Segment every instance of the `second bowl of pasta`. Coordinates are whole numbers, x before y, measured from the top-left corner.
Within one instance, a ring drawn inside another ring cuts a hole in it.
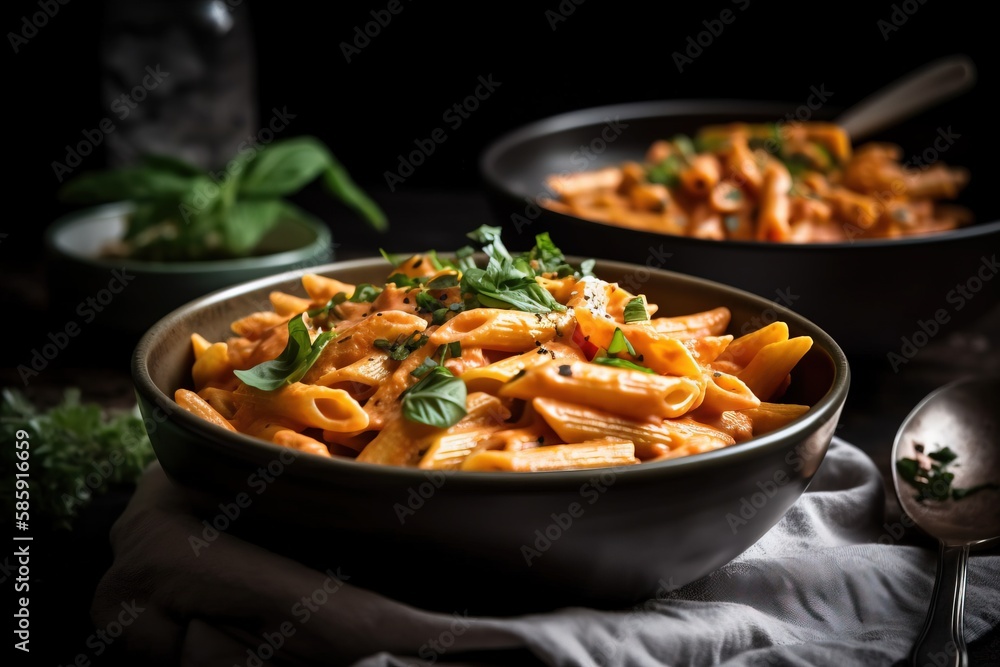
[[[499,225],[519,234],[543,227],[562,239],[567,252],[583,255],[599,252],[603,257],[700,276],[744,289],[796,310],[829,331],[851,357],[897,361],[925,334],[919,324],[940,317],[938,331],[976,323],[997,301],[1000,282],[980,278],[996,274],[996,261],[990,249],[1000,246],[1000,212],[983,184],[989,173],[984,156],[969,164],[959,156],[966,146],[951,147],[946,160],[922,157],[948,143],[934,131],[906,145],[875,139],[855,142],[831,120],[834,109],[809,109],[805,123],[795,116],[796,105],[742,100],[670,100],[623,104],[571,112],[533,122],[497,138],[482,154],[480,168]]]
[[[470,234],[471,246],[444,255],[431,251],[335,264],[260,280],[198,300],[171,314],[147,333],[135,351],[133,370],[141,410],[158,425],[149,433],[158,457],[171,478],[222,499],[247,491],[249,478],[269,470],[270,479],[234,528],[318,565],[344,567],[361,584],[434,609],[469,607],[490,613],[523,611],[571,603],[618,605],[653,595],[661,580],[685,584],[730,561],[775,524],[805,489],[829,444],[850,383],[847,360],[839,346],[820,327],[785,309],[766,327],[752,324],[774,305],[759,297],[704,280],[622,263],[566,257],[545,232],[535,235],[533,247],[511,253],[495,228],[483,227]],[[400,554],[408,567],[386,572],[373,565],[386,549]],[[763,488],[770,490],[748,516],[744,504]],[[331,535],[335,546],[318,548],[316,531]]]

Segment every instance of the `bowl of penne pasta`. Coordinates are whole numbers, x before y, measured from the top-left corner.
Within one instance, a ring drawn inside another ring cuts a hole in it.
[[[340,567],[356,584],[442,612],[459,608],[485,613],[520,613],[574,603],[611,606],[644,600],[667,582],[676,587],[700,578],[742,553],[781,518],[804,491],[827,451],[850,386],[848,359],[833,338],[808,319],[758,296],[708,280],[633,264],[567,256],[547,233],[537,233],[528,248],[508,250],[497,227],[483,226],[469,234],[470,245],[444,253],[428,250],[335,263],[286,273],[221,290],[177,309],[149,330],[134,351],[132,372],[138,399],[157,458],[172,480],[203,492],[206,525],[248,537],[319,567]],[[382,568],[388,552],[406,567]]]
[[[922,156],[957,156],[954,136],[943,130],[929,137],[933,146],[897,144],[876,139],[855,143],[832,119],[835,109],[809,109],[808,120],[798,121],[785,104],[732,100],[679,100],[632,103],[577,111],[537,121],[499,137],[484,151],[479,165],[499,225],[519,234],[541,227],[564,240],[565,251],[582,256],[592,254],[707,278],[758,294],[800,312],[832,334],[850,356],[861,359],[897,353],[919,326],[944,308],[948,328],[974,323],[998,301],[1000,282],[981,278],[996,274],[996,257],[985,249],[1000,247],[1000,225],[990,197],[975,196],[976,169]],[[989,296],[971,298],[981,287]]]

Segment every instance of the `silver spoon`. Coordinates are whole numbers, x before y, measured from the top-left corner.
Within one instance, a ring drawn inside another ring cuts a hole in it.
[[[912,655],[914,666],[965,667],[968,663],[963,621],[966,574],[970,547],[991,544],[1000,538],[1000,461],[1000,377],[971,377],[952,382],[930,393],[908,415],[897,432],[892,451],[894,488],[903,511],[926,533],[940,541],[937,576],[923,630]],[[919,462],[928,467],[937,462],[942,473],[953,472],[955,477],[949,482],[931,473],[920,486],[911,483],[914,463],[899,463],[906,460]],[[972,489],[981,485],[986,486],[963,497],[954,498],[954,490]],[[945,462],[949,455],[940,453],[946,446],[954,455],[954,460]],[[920,500],[921,489],[934,498]]]
[[[855,143],[885,128],[902,121],[931,106],[941,103],[969,90],[975,84],[976,74],[973,62],[963,54],[944,58],[929,64],[901,78],[854,105],[839,116],[835,122],[841,126]]]

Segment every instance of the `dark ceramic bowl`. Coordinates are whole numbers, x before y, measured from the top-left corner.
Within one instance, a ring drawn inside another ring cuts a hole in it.
[[[480,169],[498,223],[505,228],[505,238],[547,229],[564,252],[636,263],[702,277],[744,289],[792,308],[818,324],[834,337],[851,358],[900,356],[903,363],[936,335],[975,323],[1000,301],[1000,280],[992,280],[996,273],[995,254],[1000,245],[1000,224],[991,192],[980,200],[964,199],[955,203],[967,205],[980,220],[972,226],[947,233],[899,239],[810,244],[792,244],[704,240],[625,228],[551,211],[537,205],[538,198],[553,197],[544,182],[549,174],[591,169],[642,158],[651,142],[681,133],[693,134],[702,125],[736,121],[781,122],[796,105],[760,102],[679,100],[636,103],[588,109],[547,118],[513,131],[495,140],[481,156]],[[987,171],[971,169],[972,184],[990,177]],[[834,111],[823,108],[813,113],[815,120],[829,119]],[[927,146],[919,143],[907,147],[906,155],[917,154]],[[948,152],[940,158],[949,163]]]
[[[214,341],[230,336],[229,323],[250,312],[268,308],[267,294],[276,288],[301,295],[298,271],[223,290],[187,305],[165,317],[142,338],[134,353],[132,371],[139,402],[155,452],[166,473],[177,482],[208,493],[205,519],[322,569],[339,567],[355,583],[411,603],[447,612],[518,613],[576,603],[607,607],[647,600],[664,587],[679,586],[708,574],[740,554],[767,532],[799,498],[825,456],[849,389],[849,368],[845,355],[830,336],[805,318],[759,297],[706,280],[614,262],[599,261],[595,273],[608,280],[641,280],[643,290],[665,315],[691,313],[722,305],[732,309],[732,330],[738,333],[767,313],[787,322],[791,335],[812,335],[815,345],[795,368],[787,401],[813,406],[807,413],[780,430],[725,449],[674,460],[598,470],[527,473],[432,472],[305,455],[214,426],[177,407],[172,398],[177,388],[191,386],[191,334],[196,332]],[[384,281],[388,265],[382,258],[325,265],[313,271],[352,283]],[[241,493],[251,501],[228,521],[223,508],[233,509]]]
[[[332,261],[331,233],[325,225],[301,220],[284,220],[261,241],[259,255],[239,259],[195,262],[155,262],[99,258],[103,245],[121,238],[125,229],[125,217],[132,207],[127,203],[117,203],[86,209],[55,221],[46,231],[45,239],[47,254],[46,276],[52,301],[50,311],[63,312],[83,325],[91,325],[118,334],[139,336],[162,317],[181,305],[222,288],[281,272]]]

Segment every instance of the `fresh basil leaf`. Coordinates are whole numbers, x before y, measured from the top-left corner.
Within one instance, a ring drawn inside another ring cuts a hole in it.
[[[386,282],[390,283],[402,288],[410,288],[420,286],[420,281],[401,273],[395,273],[387,278]]]
[[[617,354],[623,351],[627,351],[629,355],[635,357],[636,353],[635,349],[625,336],[621,329],[616,327],[610,343],[606,351],[610,354]]]
[[[298,137],[272,143],[260,151],[250,163],[242,177],[239,187],[239,194],[244,197],[275,198],[297,192],[320,176],[327,167],[327,157],[325,149],[316,141],[307,137]]]
[[[534,277],[525,274],[508,261],[501,263],[492,258],[487,269],[471,269],[464,273],[461,281],[463,293],[472,293],[482,306],[489,307],[520,310],[525,312],[540,313],[566,310],[554,299],[551,294],[535,281]]]
[[[630,370],[639,371],[650,374],[655,374],[654,370],[640,365],[633,362],[615,357],[603,356],[596,356],[591,360],[594,363]]]
[[[201,176],[205,174],[204,170],[180,158],[165,154],[146,154],[139,157],[139,165],[162,172],[170,173],[184,177],[194,177]]]
[[[443,274],[429,281],[425,286],[429,289],[443,289],[458,286],[459,282],[457,276],[453,274]]]
[[[190,188],[191,177],[183,176],[150,168],[133,168],[85,172],[68,181],[58,190],[58,196],[62,201],[84,204],[124,201],[131,201],[181,195]]]
[[[465,383],[442,366],[438,365],[431,369],[415,384],[402,393],[402,410],[404,417],[409,420],[441,428],[447,428],[457,423],[467,414],[466,404],[467,392]]]
[[[267,233],[273,229],[280,220],[284,211],[279,200],[244,200],[234,203],[226,216],[222,218],[225,245],[232,253],[240,255],[249,253],[257,246]]]
[[[323,175],[324,182],[328,190],[338,197],[347,205],[363,216],[373,228],[380,232],[385,232],[388,227],[386,216],[377,204],[362,190],[355,184],[342,164],[327,151],[327,165]]]
[[[380,247],[379,249],[380,254],[395,268],[404,262],[407,258],[406,256],[402,255],[388,253],[387,251]]]
[[[649,317],[643,298],[640,295],[629,300],[625,307],[623,313],[625,324],[637,322],[648,321]]]
[[[596,260],[592,259],[586,259],[581,262],[579,271],[582,277],[591,277],[594,275],[593,271],[596,264]]]
[[[463,272],[471,268],[475,268],[476,266],[475,260],[473,257],[475,250],[470,246],[463,246],[454,253],[456,260],[455,264],[457,269]]]
[[[233,373],[247,385],[266,391],[273,391],[301,379],[314,363],[325,346],[334,337],[334,332],[328,331],[319,335],[313,343],[310,338],[309,332],[300,314],[288,321],[288,341],[285,348],[276,359],[264,362],[246,370],[237,370]]]
[[[354,303],[370,303],[374,301],[382,291],[382,289],[370,283],[362,283],[357,285],[353,294],[348,300]]]
[[[480,243],[483,247],[483,252],[492,258],[512,261],[513,258],[502,242],[501,239],[502,228],[485,225],[482,225],[472,232],[468,233],[467,237]]]
[[[552,241],[548,232],[544,232],[535,236],[535,246],[529,251],[528,255],[529,259],[537,263],[538,267],[539,273],[544,273],[559,272],[560,266],[567,266],[563,253]]]

